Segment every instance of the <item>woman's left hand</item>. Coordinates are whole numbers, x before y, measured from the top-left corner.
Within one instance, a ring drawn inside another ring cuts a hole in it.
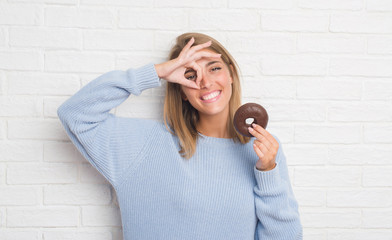
[[[252,124],[253,128],[249,126],[249,131],[256,139],[254,142],[253,147],[255,151],[259,158],[256,164],[256,168],[261,171],[268,171],[274,169],[276,165],[275,158],[277,154],[279,148],[279,144],[277,141],[270,133],[260,126],[256,124]]]

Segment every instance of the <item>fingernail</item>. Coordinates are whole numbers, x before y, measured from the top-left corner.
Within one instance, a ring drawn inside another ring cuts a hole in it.
[[[256,124],[254,123],[252,123],[252,127],[256,127]]]
[[[249,132],[253,132],[255,130],[253,128],[249,127],[248,128]]]

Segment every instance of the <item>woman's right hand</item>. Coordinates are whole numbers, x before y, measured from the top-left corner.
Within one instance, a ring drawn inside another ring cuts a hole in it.
[[[202,68],[195,62],[198,60],[205,57],[214,58],[220,58],[221,54],[214,53],[209,51],[200,51],[211,45],[211,41],[198,45],[191,47],[194,42],[194,38],[192,38],[182,50],[178,57],[176,58],[160,64],[156,64],[155,67],[157,73],[159,77],[168,81],[169,82],[177,83],[183,85],[187,87],[199,89],[200,87],[200,82],[202,78]],[[196,73],[196,81],[185,78],[185,73],[187,69],[193,69]]]

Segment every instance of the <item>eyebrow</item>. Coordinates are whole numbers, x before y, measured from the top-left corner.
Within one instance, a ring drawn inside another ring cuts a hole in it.
[[[213,64],[218,63],[220,62],[218,61],[210,61],[212,62],[208,62],[205,66],[207,67]]]

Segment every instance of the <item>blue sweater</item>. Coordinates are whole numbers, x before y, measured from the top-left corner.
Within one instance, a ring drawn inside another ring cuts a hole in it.
[[[276,157],[277,167],[271,171],[263,172],[256,170],[255,165],[258,158],[252,147],[253,139],[247,144],[235,143],[231,139],[215,138],[201,135],[198,139],[196,152],[189,161],[181,157],[178,138],[170,133],[161,122],[143,119],[119,118],[108,112],[119,105],[128,98],[130,94],[139,95],[143,90],[159,86],[160,81],[152,63],[138,69],[130,69],[126,71],[112,71],[104,74],[88,84],[63,104],[58,110],[58,115],[72,141],[84,156],[112,185],[116,191],[120,208],[123,227],[124,240],[137,239],[157,240],[162,239],[174,240],[199,239],[227,240],[274,239],[280,240],[291,239],[302,239],[302,229],[299,218],[298,207],[291,188],[286,161],[281,145]]]

